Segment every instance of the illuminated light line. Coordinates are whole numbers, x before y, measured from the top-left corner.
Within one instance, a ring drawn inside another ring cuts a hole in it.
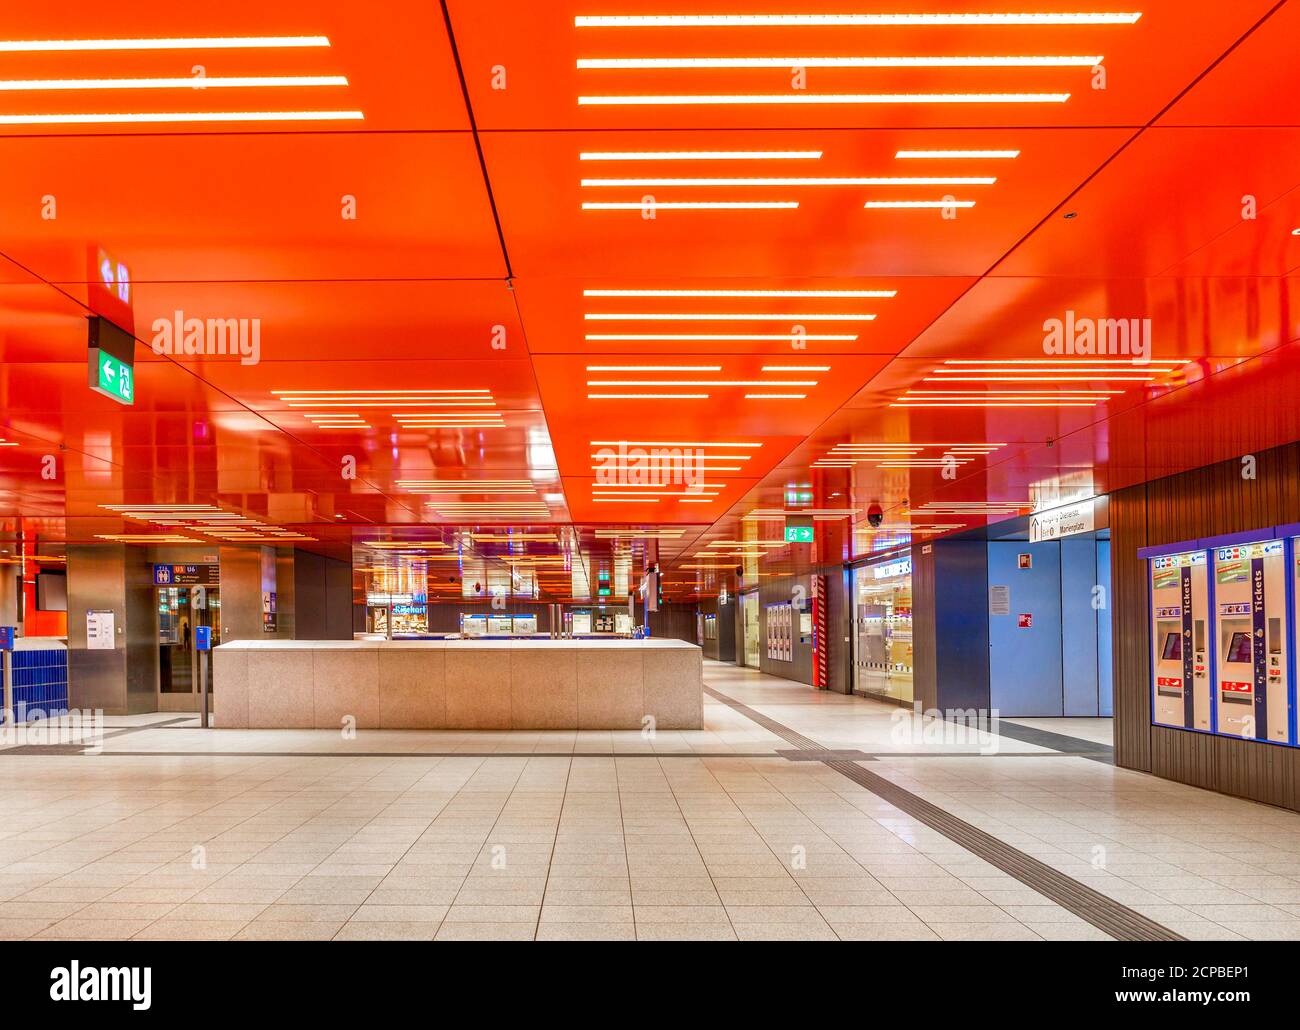
[[[255,36],[251,37],[206,37],[43,40],[0,41],[0,53],[35,52],[67,52],[190,49],[282,48],[329,47],[330,43],[327,36]]]
[[[630,502],[651,503],[659,503],[660,498],[654,497],[643,498],[637,497],[594,497],[590,499],[594,503],[626,503]]]
[[[416,400],[370,401],[355,402],[351,401],[335,402],[331,401],[323,402],[289,403],[289,408],[328,407],[388,408],[399,407],[453,406],[462,407],[495,407],[495,401],[448,399],[444,400],[428,398]]]
[[[946,176],[942,177],[720,177],[602,178],[581,179],[580,186],[594,188],[621,187],[747,187],[792,186],[916,186],[993,185],[998,179],[988,176]]]
[[[1121,390],[1087,389],[1040,390],[1014,389],[981,391],[973,389],[953,390],[937,390],[909,389],[907,393],[932,395],[945,394],[998,394],[1003,393],[1019,395],[1052,394],[1059,394],[1066,393],[1074,395],[1090,394],[1103,395],[1114,395],[1126,392]]]
[[[589,321],[794,321],[798,322],[813,321],[868,321],[876,319],[876,315],[871,313],[798,313],[671,313],[659,312],[655,313],[585,313],[583,319]]]
[[[441,388],[431,388],[427,389],[371,389],[272,390],[271,393],[278,396],[316,396],[335,395],[358,396],[382,395],[463,394],[490,394],[491,390],[484,388],[463,389]]]
[[[753,456],[749,454],[702,454],[690,456],[688,460],[694,462],[748,460]],[[646,454],[646,459],[657,458],[665,460],[675,460],[677,456],[672,454],[666,454],[661,453],[657,455]],[[608,456],[599,452],[589,455],[594,459]],[[600,467],[621,468],[625,466],[610,466],[606,465]],[[626,456],[635,458],[639,456],[630,454]]]
[[[890,201],[867,201],[864,205],[864,209],[921,209],[944,208],[961,208],[966,209],[973,208],[976,202],[967,200],[892,200]]]
[[[582,152],[579,156],[580,160],[587,161],[660,160],[666,161],[689,160],[816,160],[822,157],[822,150],[812,151],[678,151],[616,152]]]
[[[1114,357],[1097,356],[1089,358],[1068,359],[1064,358],[998,359],[989,358],[979,359],[945,359],[944,365],[981,365],[1032,364],[1055,365],[1064,364],[1083,365],[1110,364],[1127,365],[1164,365],[1181,366],[1190,363],[1187,359],[1171,359],[1143,362],[1131,357]]]
[[[707,105],[727,106],[742,105],[865,105],[888,104],[974,104],[1063,103],[1070,99],[1071,93],[954,93],[950,94],[928,93],[906,94],[822,94],[791,93],[785,94],[633,95],[578,96],[579,106],[684,106]]]
[[[585,370],[589,372],[610,372],[627,371],[658,372],[701,371],[714,372],[721,371],[722,366],[716,365],[707,366],[691,365],[662,365],[658,366],[646,365],[588,365]]]
[[[895,155],[895,159],[1013,159],[1019,156],[1021,152],[1017,149],[999,150],[898,150]]]
[[[805,399],[807,394],[799,393],[753,393],[749,394],[745,394],[745,399]]]
[[[1125,382],[1149,382],[1155,380],[1156,376],[1125,376],[1102,372],[1095,375],[1054,376],[1048,377],[1018,376],[959,376],[955,375],[943,376],[925,376],[922,381],[948,382],[1064,382],[1076,381],[1087,382],[1102,381]]]
[[[1018,13],[914,13],[826,14],[642,15],[575,16],[575,27],[619,28],[634,27],[717,27],[722,28],[776,26],[831,26],[934,25],[945,26],[994,25],[1132,25],[1141,17],[1141,12]]]
[[[830,371],[831,366],[793,366],[763,365],[761,371],[766,372],[825,372]]]
[[[967,375],[977,373],[997,374],[1002,373],[1014,373],[1027,376],[1031,376],[1044,381],[1050,380],[1057,373],[1050,367],[1000,367],[995,363],[987,363],[980,367],[937,367],[931,370],[933,374],[941,376]],[[1166,374],[1177,370],[1125,362],[1118,362],[1104,367],[1092,367],[1091,362],[1086,367],[1072,366],[1064,368],[1060,371],[1072,374],[1091,372],[1106,374],[1126,374],[1149,373]]]
[[[579,70],[790,68],[996,67],[1094,67],[1103,63],[1102,55],[953,56],[804,56],[637,58],[579,58],[575,64]]]
[[[1095,407],[1097,402],[1021,402],[914,402],[899,401],[891,404],[890,407]]]
[[[897,295],[897,290],[745,290],[723,289],[719,290],[699,289],[583,289],[583,296],[594,297],[652,297],[659,298],[678,297],[701,298],[743,298],[891,298]]]
[[[702,448],[715,447],[760,448],[763,444],[748,442],[710,442],[704,443],[673,441],[590,441],[591,446],[618,446],[623,443],[629,446],[658,447],[698,447]]]
[[[705,334],[588,334],[583,339],[596,341],[788,341],[792,339],[826,342],[834,341],[849,342],[859,339],[856,334]]]
[[[645,202],[582,202],[581,207],[585,210],[643,210],[647,209],[686,210],[786,210],[799,208],[798,202],[774,201],[730,202],[671,202],[647,201]]]
[[[593,465],[591,467],[593,471],[604,472],[616,471],[629,472],[641,472],[645,471],[642,466],[621,466]],[[719,472],[731,472],[742,471],[741,466],[711,466],[704,470],[710,473]]]
[[[753,386],[792,387],[796,386],[813,387],[818,385],[818,381],[768,381],[762,380],[674,381],[652,380],[620,380],[602,381],[589,381],[585,384],[590,387],[624,386],[685,387],[749,387]]]
[[[341,121],[364,120],[364,114],[358,110],[302,110],[296,111],[216,112],[85,113],[53,114],[0,114],[0,125],[28,125],[113,124],[211,123],[298,121]]]
[[[710,394],[685,394],[681,393],[667,394],[654,393],[648,394],[638,393],[632,394],[624,393],[604,394],[606,393],[594,394],[589,393],[586,399],[708,399]]]
[[[235,76],[93,79],[0,80],[0,92],[22,92],[133,89],[182,89],[288,87],[348,86],[347,77],[339,75],[320,76]]]

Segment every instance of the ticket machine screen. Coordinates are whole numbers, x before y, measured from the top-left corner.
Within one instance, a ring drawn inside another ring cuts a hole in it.
[[[1252,660],[1250,635],[1244,632],[1234,632],[1226,649],[1225,660],[1229,662],[1249,664]]]
[[[1166,635],[1161,656],[1162,661],[1182,661],[1181,633],[1171,632]]]

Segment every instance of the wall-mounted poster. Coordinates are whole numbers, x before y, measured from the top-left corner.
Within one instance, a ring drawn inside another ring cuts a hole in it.
[[[111,650],[115,648],[115,613],[111,610],[88,610],[86,615],[87,629],[87,650],[99,650],[104,649]]]

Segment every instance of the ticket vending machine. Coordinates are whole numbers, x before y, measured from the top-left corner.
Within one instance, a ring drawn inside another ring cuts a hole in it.
[[[1206,731],[1212,730],[1211,676],[1209,665],[1209,608],[1207,551],[1199,550],[1150,558],[1151,632],[1153,683],[1153,722],[1164,725]]]
[[[1281,539],[1214,547],[1215,640],[1217,647],[1214,688],[1217,707],[1217,731],[1222,734],[1289,744],[1290,704],[1286,547]]]

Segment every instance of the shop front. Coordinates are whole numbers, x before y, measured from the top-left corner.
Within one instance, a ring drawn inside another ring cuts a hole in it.
[[[855,566],[852,570],[853,609],[852,614],[854,648],[853,689],[855,693],[911,704],[913,698],[912,565],[910,555],[885,561]]]

